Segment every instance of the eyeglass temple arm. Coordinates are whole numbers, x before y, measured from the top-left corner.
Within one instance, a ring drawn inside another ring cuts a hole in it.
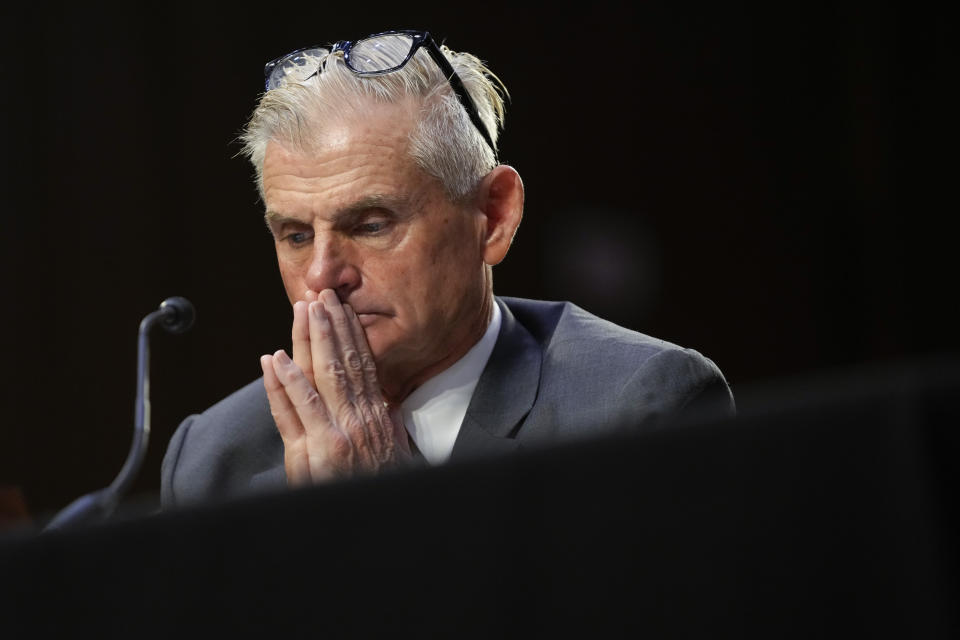
[[[489,131],[481,119],[475,104],[460,78],[437,45],[432,42],[428,42],[427,51],[448,79],[454,91],[466,109],[472,122],[488,144],[496,160],[498,154]]]

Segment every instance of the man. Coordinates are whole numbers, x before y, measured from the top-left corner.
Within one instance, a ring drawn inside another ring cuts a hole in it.
[[[493,297],[491,268],[505,257],[521,219],[524,196],[522,181],[514,168],[496,163],[496,141],[504,110],[499,82],[475,57],[439,47],[425,32],[392,32],[324,48],[297,51],[267,65],[267,88],[244,133],[245,148],[254,166],[285,289],[293,307],[292,349],[260,358],[264,376],[203,413],[186,419],[172,439],[163,464],[162,494],[165,507],[291,485],[296,486],[425,462],[431,464],[626,428],[662,427],[690,410],[733,411],[732,395],[719,369],[700,354],[605,322],[570,304]]]

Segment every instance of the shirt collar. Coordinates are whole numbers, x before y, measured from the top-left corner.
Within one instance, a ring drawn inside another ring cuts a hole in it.
[[[491,320],[483,336],[464,356],[442,372],[423,383],[401,403],[404,425],[423,456],[430,464],[440,464],[449,458],[475,388],[492,352],[497,340],[502,322],[502,314],[498,304],[494,301]]]

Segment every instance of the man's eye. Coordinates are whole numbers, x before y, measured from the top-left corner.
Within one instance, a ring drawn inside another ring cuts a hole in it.
[[[368,235],[374,235],[383,231],[388,227],[388,223],[384,221],[377,221],[375,222],[368,222],[360,224],[355,228],[358,233]]]
[[[300,232],[296,232],[289,234],[283,238],[284,241],[294,246],[301,246],[310,242],[312,238],[312,232],[302,231]]]

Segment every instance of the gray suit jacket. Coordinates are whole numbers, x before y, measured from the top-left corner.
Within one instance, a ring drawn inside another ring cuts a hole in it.
[[[496,298],[503,314],[499,338],[474,392],[451,455],[451,461],[479,455],[505,453],[522,448],[579,437],[592,436],[624,429],[659,429],[689,414],[694,418],[733,414],[733,397],[720,370],[700,353],[617,326],[590,314],[570,303],[546,302],[512,298]],[[285,486],[282,442],[274,425],[261,379],[254,381],[199,415],[189,416],[179,427],[170,441],[162,466],[162,502],[164,507],[228,498],[262,490],[278,490]]]

